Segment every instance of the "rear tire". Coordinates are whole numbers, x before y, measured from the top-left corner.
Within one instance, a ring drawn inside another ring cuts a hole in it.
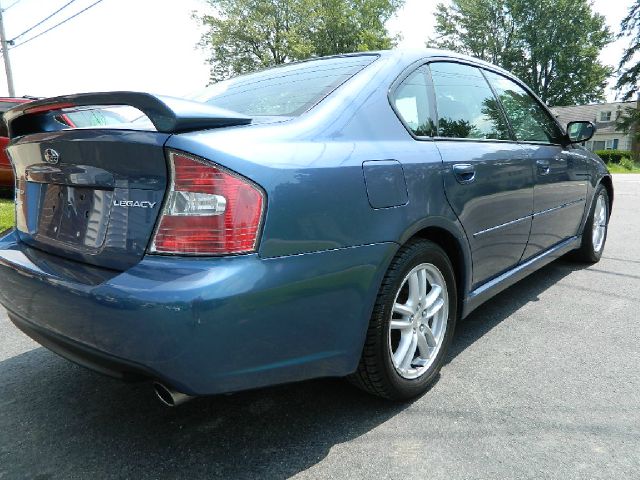
[[[604,186],[601,183],[596,190],[592,207],[584,227],[581,246],[570,256],[577,261],[587,263],[597,263],[600,259],[605,246],[607,236],[610,211],[610,203],[608,193]]]
[[[387,399],[402,400],[417,396],[427,391],[436,378],[442,366],[455,329],[458,303],[454,270],[446,252],[435,243],[421,239],[412,241],[401,248],[388,269],[377,297],[357,371],[349,377],[350,381],[360,388],[370,393]]]

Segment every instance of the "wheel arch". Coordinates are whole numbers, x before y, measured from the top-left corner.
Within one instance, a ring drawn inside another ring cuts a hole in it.
[[[422,222],[416,225],[405,233],[400,242],[403,245],[411,240],[418,238],[429,240],[441,247],[446,253],[453,265],[456,278],[456,286],[458,293],[458,311],[461,316],[462,308],[465,299],[470,289],[470,283],[472,276],[472,259],[465,233],[459,225],[452,224],[448,221],[432,221],[430,222]]]
[[[609,216],[611,215],[614,197],[614,190],[612,178],[610,174],[605,173],[598,177],[592,178],[592,188],[588,197],[585,203],[585,208],[579,231],[580,235],[584,235],[584,231],[592,208],[596,199],[596,192],[601,184],[606,189],[609,199]]]
[[[614,198],[614,191],[612,177],[609,175],[604,175],[600,181],[600,185],[601,184],[606,188],[609,199],[609,214],[611,214]]]

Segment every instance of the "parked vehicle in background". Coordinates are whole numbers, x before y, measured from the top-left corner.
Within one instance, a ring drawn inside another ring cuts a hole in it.
[[[0,120],[0,194],[9,193],[14,189],[14,180],[13,169],[8,158],[5,150],[9,142],[7,128],[4,122]],[[0,97],[0,115],[13,107],[33,100],[33,98],[27,97]]]
[[[406,399],[425,392],[443,365],[456,323],[483,302],[540,267],[569,252],[581,261],[597,262],[603,252],[613,197],[612,179],[601,159],[578,145],[590,139],[595,129],[590,122],[572,122],[565,132],[547,108],[520,80],[496,66],[450,52],[430,51],[391,51],[335,56],[282,66],[215,84],[190,101],[131,92],[69,95],[14,108],[6,114],[12,139],[9,149],[18,176],[17,229],[0,240],[0,301],[16,326],[51,350],[88,367],[113,376],[154,380],[159,398],[172,406],[196,395],[209,395],[326,376],[346,376],[366,391],[389,399]],[[65,129],[50,122],[51,115],[115,105],[131,105],[146,115],[151,129],[131,124],[114,128]]]
[[[114,127],[117,125],[127,123],[127,119],[123,116],[113,109],[103,108],[80,108],[65,112],[60,112],[53,115],[53,119],[60,124],[60,128],[81,128]],[[12,167],[6,152],[6,148],[9,142],[7,128],[5,123],[1,120],[0,125],[0,192],[7,194],[12,193],[15,181]],[[37,99],[30,97],[22,98],[0,98],[0,114],[15,106],[32,101]]]

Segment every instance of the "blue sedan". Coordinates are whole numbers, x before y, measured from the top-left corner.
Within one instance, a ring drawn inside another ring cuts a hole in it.
[[[483,302],[530,273],[566,253],[583,262],[597,262],[602,256],[613,199],[612,179],[602,161],[580,145],[595,133],[591,122],[575,122],[563,127],[525,84],[504,70],[475,59],[437,50],[376,52],[328,57],[273,68],[212,85],[193,98],[181,99],[131,92],[80,94],[37,101],[13,108],[5,116],[11,140],[8,150],[16,173],[16,228],[0,238],[0,301],[17,327],[47,348],[88,368],[124,379],[153,381],[160,400],[174,406],[191,398],[321,377],[346,377],[368,392],[390,399],[405,399],[424,393],[441,369],[457,323]],[[119,125],[71,129],[55,121],[56,116],[97,106],[123,106],[139,110],[142,119]]]

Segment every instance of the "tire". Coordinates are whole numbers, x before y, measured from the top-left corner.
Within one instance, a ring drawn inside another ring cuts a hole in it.
[[[583,232],[581,246],[572,254],[571,258],[578,262],[591,263],[597,263],[600,259],[605,246],[608,230],[608,225],[610,213],[610,203],[608,193],[604,186],[601,184],[597,187],[593,202]],[[594,227],[594,223],[600,221],[601,237],[597,236]],[[604,202],[604,214],[600,209],[600,201]]]
[[[442,248],[429,240],[413,240],[401,248],[392,262],[385,276],[376,300],[367,333],[362,355],[356,372],[349,377],[350,382],[369,393],[392,400],[406,400],[422,394],[427,391],[436,378],[442,366],[454,333],[458,303],[454,270],[450,260]],[[415,344],[415,354],[409,353]],[[424,292],[416,297],[415,291]],[[405,348],[408,354],[403,355]]]

